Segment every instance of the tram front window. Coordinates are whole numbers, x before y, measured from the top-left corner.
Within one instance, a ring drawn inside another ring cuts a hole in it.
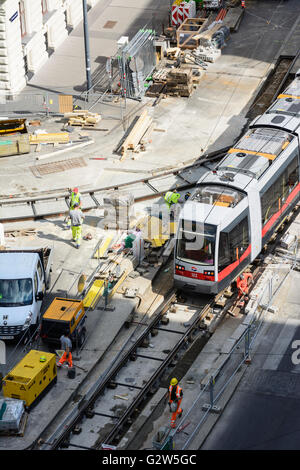
[[[216,227],[208,224],[197,224],[186,221],[182,221],[182,225],[178,233],[177,250],[177,257],[179,260],[195,264],[212,266],[214,263],[215,241],[216,235]]]

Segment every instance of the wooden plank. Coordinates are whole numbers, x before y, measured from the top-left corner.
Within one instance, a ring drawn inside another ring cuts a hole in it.
[[[73,108],[73,96],[71,95],[59,95],[59,111],[62,115],[63,114],[67,112],[72,112]]]
[[[152,118],[149,116],[147,116],[147,117],[141,126],[138,130],[134,137],[133,141],[129,143],[128,148],[134,150],[138,145],[144,134],[145,134],[152,122]]]
[[[56,133],[36,134],[38,135],[32,134],[29,136],[29,140],[30,144],[49,143],[68,143],[69,141],[69,133],[65,132],[66,133]]]
[[[126,157],[126,152],[128,148],[135,149],[139,142],[142,137],[150,125],[152,121],[152,117],[148,116],[147,110],[144,110],[131,131],[123,143],[121,147],[121,152],[122,156],[121,160]]]

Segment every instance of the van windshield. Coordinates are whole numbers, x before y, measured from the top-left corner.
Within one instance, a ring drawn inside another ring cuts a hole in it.
[[[0,307],[7,307],[22,306],[31,305],[33,302],[33,293],[32,280],[29,278],[25,279],[9,280],[4,279],[0,279]]]

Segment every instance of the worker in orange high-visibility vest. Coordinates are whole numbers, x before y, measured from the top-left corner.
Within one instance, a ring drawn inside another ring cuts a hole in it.
[[[70,368],[74,367],[73,366],[71,350],[72,350],[72,342],[69,336],[69,332],[67,331],[60,337],[61,347],[63,351],[64,349],[64,352],[62,356],[57,364],[58,369],[59,368],[67,361],[69,369]]]
[[[241,4],[242,8],[245,8],[245,0],[241,0]]]
[[[249,280],[251,280],[252,282],[253,276],[252,274],[248,272],[244,272],[244,273],[240,275],[237,279],[238,297],[239,298],[243,296],[245,296],[245,300],[248,300],[247,293],[248,295],[249,287]]]
[[[176,424],[175,424],[177,416],[181,417],[183,411],[180,406],[183,397],[183,393],[182,388],[178,385],[178,381],[176,378],[172,378],[170,383],[169,390],[169,403],[170,411],[172,412],[171,419],[171,427],[174,428],[176,427]]]

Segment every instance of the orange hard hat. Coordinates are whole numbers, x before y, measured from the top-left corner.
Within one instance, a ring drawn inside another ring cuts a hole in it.
[[[75,193],[78,193],[78,188],[77,187],[73,189],[74,194]]]

